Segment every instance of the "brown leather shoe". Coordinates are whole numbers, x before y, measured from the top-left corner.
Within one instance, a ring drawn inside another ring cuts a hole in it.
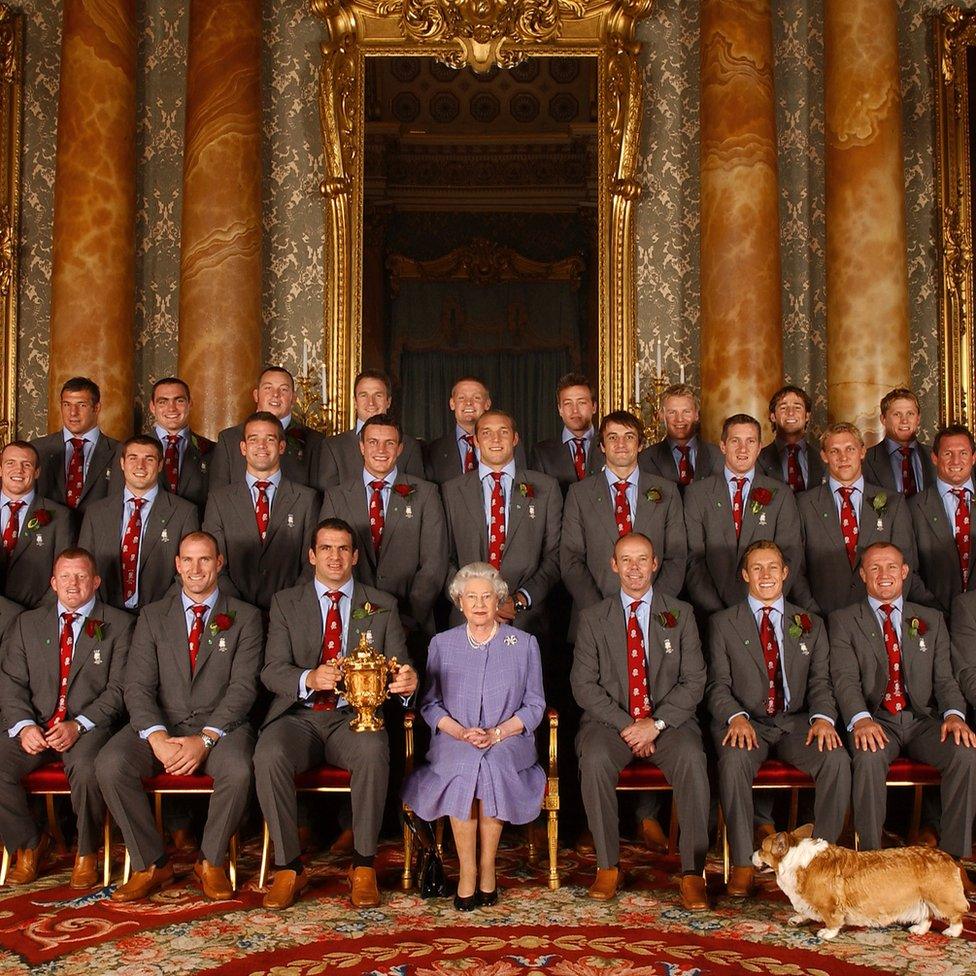
[[[377,884],[375,869],[371,867],[351,867],[348,875],[351,887],[350,898],[352,905],[357,908],[367,908],[380,906],[381,900]]]
[[[588,897],[596,900],[607,901],[614,899],[622,886],[622,874],[619,868],[597,868],[595,881],[587,891]]]
[[[913,842],[916,846],[923,846],[931,848],[937,848],[939,844],[939,836],[931,826],[924,826],[919,829],[916,835]]]
[[[343,829],[329,848],[330,853],[335,855],[340,854],[348,854],[352,852],[354,848],[354,833],[352,829]]]
[[[294,870],[282,869],[276,869],[272,887],[263,898],[263,907],[271,909],[280,910],[289,908],[308,884],[308,876],[306,872],[298,873]]]
[[[209,900],[218,901],[230,900],[233,896],[233,889],[224,867],[213,865],[203,859],[194,864],[194,874],[200,880],[204,894]]]
[[[591,855],[595,853],[595,847],[592,833],[588,830],[584,830],[577,839],[575,846],[576,853],[582,855]]]
[[[30,884],[36,880],[40,869],[46,861],[51,838],[46,834],[42,834],[35,848],[21,849],[16,852],[16,860],[14,868],[8,872],[6,880],[9,885],[16,886]]]
[[[726,887],[726,892],[728,896],[744,898],[753,895],[755,872],[752,866],[733,866]]]
[[[682,875],[679,884],[679,891],[681,904],[686,910],[693,911],[707,910],[708,904],[705,881],[701,875]]]
[[[98,859],[96,853],[87,855],[77,855],[73,868],[69,884],[72,889],[79,890],[85,890],[90,889],[101,883],[101,876],[98,866]]]
[[[649,818],[643,818],[640,824],[640,835],[646,847],[653,853],[663,854],[667,852],[668,845],[668,841],[659,822],[655,819]]]
[[[188,853],[197,850],[197,842],[192,830],[185,828],[175,828],[170,831],[173,846],[179,853]]]
[[[147,870],[133,872],[128,882],[115,889],[111,896],[111,900],[115,902],[126,903],[144,899],[160,889],[173,880],[174,874],[172,866],[168,862],[161,868],[151,865]]]

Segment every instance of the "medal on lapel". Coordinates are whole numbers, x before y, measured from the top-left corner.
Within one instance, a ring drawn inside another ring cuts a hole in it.
[[[93,652],[93,663],[96,665],[101,665],[102,661],[100,650],[100,648],[95,648]]]

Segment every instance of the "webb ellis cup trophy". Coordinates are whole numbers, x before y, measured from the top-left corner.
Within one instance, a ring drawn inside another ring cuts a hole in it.
[[[395,658],[389,659],[374,647],[371,630],[360,635],[359,644],[353,652],[337,662],[343,684],[342,695],[358,714],[349,724],[354,731],[378,731],[384,728],[383,718],[376,715],[376,711],[388,696],[388,680],[398,671],[399,663]]]

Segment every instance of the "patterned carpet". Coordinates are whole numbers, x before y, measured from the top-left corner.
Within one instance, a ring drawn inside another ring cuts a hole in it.
[[[351,976],[528,976],[544,972],[564,976],[733,976],[861,976],[881,972],[934,976],[976,974],[976,916],[967,916],[963,939],[952,940],[934,932],[915,937],[900,929],[846,931],[830,944],[819,941],[811,928],[788,927],[789,905],[777,890],[743,903],[721,897],[718,865],[710,865],[709,884],[715,898],[714,912],[686,913],[677,901],[674,878],[676,859],[650,858],[635,846],[625,846],[622,863],[629,865],[627,889],[615,903],[599,904],[584,898],[594,864],[565,850],[561,867],[563,887],[554,893],[544,886],[545,871],[528,865],[524,847],[504,847],[500,854],[501,898],[497,906],[464,915],[455,911],[449,899],[426,901],[397,889],[401,855],[394,844],[385,844],[378,861],[385,902],[378,910],[354,911],[346,900],[345,859],[317,855],[311,865],[313,884],[293,910],[281,914],[262,909],[256,883],[257,849],[246,845],[240,867],[245,883],[234,900],[217,906],[204,900],[186,862],[177,862],[178,882],[145,904],[114,906],[101,891],[77,899],[67,886],[70,858],[28,890],[0,889],[0,976],[110,974],[125,976],[244,976],[320,976],[333,973]]]

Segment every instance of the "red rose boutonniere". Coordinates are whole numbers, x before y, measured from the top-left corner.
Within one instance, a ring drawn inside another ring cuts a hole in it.
[[[660,489],[653,487],[644,492],[644,496],[647,501],[657,504],[661,502],[663,497]]]
[[[352,615],[353,619],[359,620],[364,619],[375,614],[380,613],[387,612],[385,608],[372,604],[366,600],[362,606],[353,610]]]
[[[667,629],[672,629],[676,627],[680,613],[673,613],[670,611],[662,611],[655,615],[657,621],[659,625]]]
[[[89,618],[85,624],[85,631],[87,636],[96,640],[103,640],[105,635],[105,622],[94,618]]]
[[[295,454],[298,460],[302,459],[305,446],[306,436],[306,428],[290,425],[285,432],[287,451]]]
[[[52,522],[53,516],[51,512],[42,508],[35,510],[32,517],[27,523],[26,528],[33,531],[39,530]]]
[[[218,633],[227,631],[233,624],[236,617],[236,612],[232,611],[228,613],[217,613],[208,628],[212,637]]]
[[[402,497],[406,498],[412,495],[416,491],[415,486],[406,483],[395,483],[392,487],[395,492]]]
[[[788,628],[788,632],[791,638],[797,639],[805,634],[809,634],[812,629],[812,622],[806,613],[793,614],[792,620]]]
[[[521,482],[518,486],[518,490],[522,497],[528,498],[530,499],[535,497],[535,489],[533,484],[525,482]]]
[[[190,443],[198,452],[202,458],[209,454],[215,445],[214,442],[204,438],[202,439],[192,432],[189,437]]]
[[[909,620],[909,633],[912,638],[915,639],[922,637],[927,633],[928,627],[927,623],[922,618],[914,617]]]
[[[775,493],[768,489],[761,487],[755,487],[749,497],[751,512],[756,515],[759,515],[765,507],[769,505],[773,499]]]

